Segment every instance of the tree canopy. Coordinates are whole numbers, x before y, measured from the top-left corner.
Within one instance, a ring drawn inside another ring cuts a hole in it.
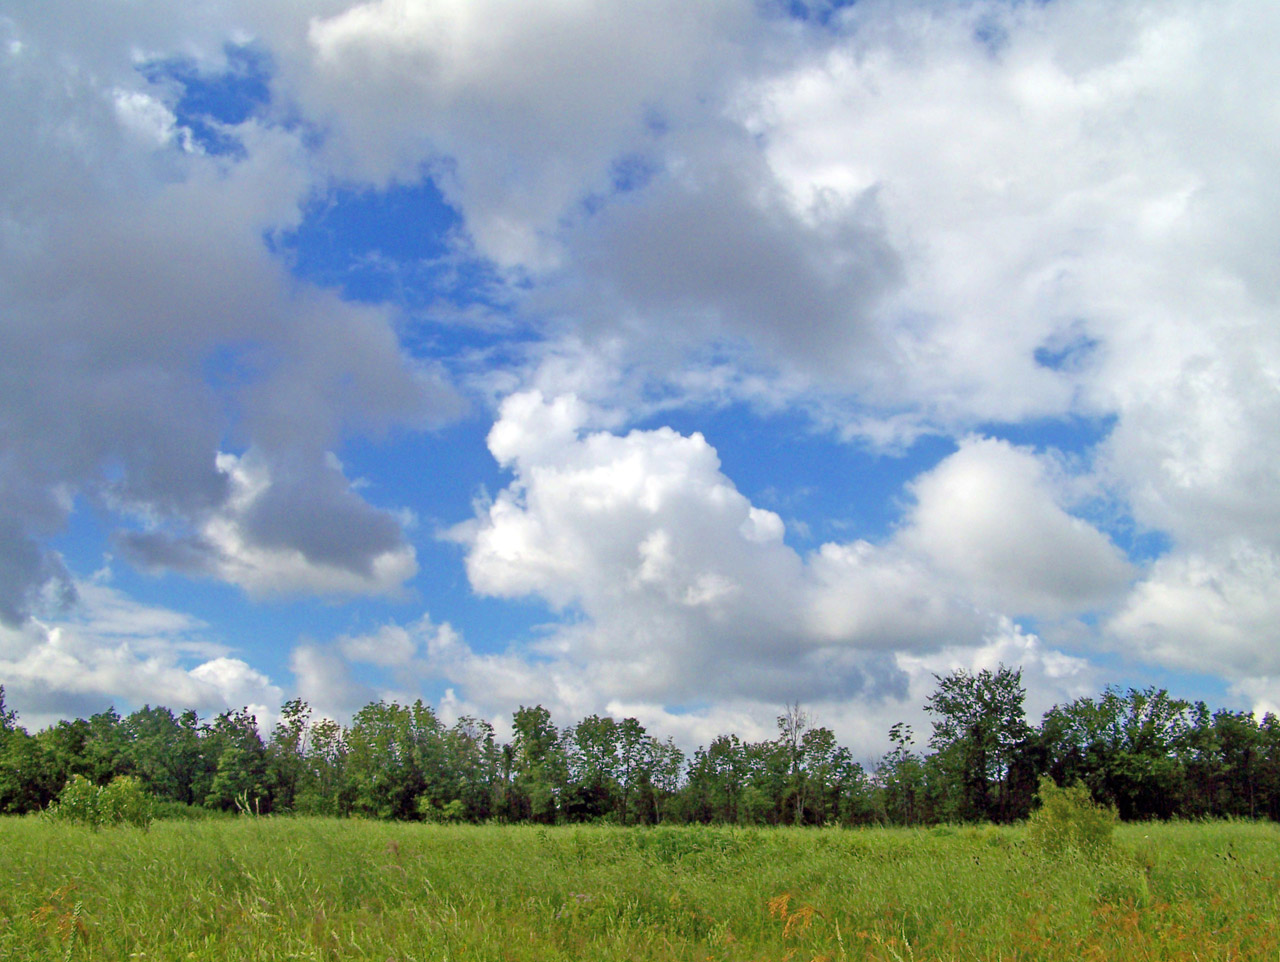
[[[727,732],[687,756],[675,743],[653,737],[637,719],[592,715],[560,728],[543,705],[521,706],[511,719],[511,738],[503,743],[490,722],[465,715],[447,725],[428,704],[378,701],[362,708],[347,726],[318,716],[299,698],[286,702],[270,734],[246,708],[203,719],[194,711],[147,705],[124,717],[112,709],[28,734],[0,685],[0,814],[42,810],[76,778],[101,787],[131,777],[161,805],[254,814],[287,813],[364,816],[382,819],[563,822],[605,820],[623,824],[702,822],[749,824],[924,824],[941,821],[1010,821],[1027,817],[1041,777],[1065,787],[1081,784],[1092,799],[1128,819],[1216,816],[1280,818],[1280,720],[1178,700],[1162,689],[1109,689],[1050,709],[1035,726],[1025,717],[1021,671],[1003,666],[941,676],[925,704],[933,726],[926,746],[919,746],[910,725],[897,724],[888,732],[892,748],[876,762],[863,763],[797,703],[784,707],[774,738],[752,743]]]

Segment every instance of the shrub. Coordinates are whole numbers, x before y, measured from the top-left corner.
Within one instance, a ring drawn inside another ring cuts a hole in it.
[[[87,825],[95,829],[105,825],[131,824],[143,828],[148,828],[154,816],[154,802],[137,778],[130,776],[116,776],[107,786],[98,786],[82,775],[75,775],[65,787],[46,814],[53,819]]]
[[[1049,777],[1041,777],[1037,796],[1041,805],[1031,816],[1028,828],[1028,841],[1033,848],[1045,854],[1055,855],[1075,851],[1092,858],[1108,853],[1112,844],[1111,836],[1119,818],[1114,809],[1094,802],[1087,787],[1081,781],[1064,788],[1057,787]]]
[[[154,816],[153,800],[138,778],[126,775],[113,778],[111,782],[100,789],[99,802],[102,824],[118,825],[129,824],[144,828],[148,828]]]
[[[55,820],[72,822],[94,826],[100,824],[98,801],[100,788],[83,775],[76,774],[71,779],[48,810],[47,814]]]

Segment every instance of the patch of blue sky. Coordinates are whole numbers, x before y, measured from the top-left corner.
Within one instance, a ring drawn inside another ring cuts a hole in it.
[[[993,57],[999,55],[1009,42],[1008,32],[998,18],[990,14],[981,16],[974,28],[973,34],[974,40],[988,52]]]
[[[779,5],[786,15],[794,19],[827,26],[844,8],[854,6],[858,0],[779,0]]]
[[[1122,652],[1101,652],[1089,651],[1089,658],[1101,676],[1107,679],[1105,685],[1117,687],[1122,691],[1130,689],[1142,690],[1151,687],[1166,690],[1171,697],[1191,701],[1205,701],[1212,710],[1225,707],[1234,710],[1249,710],[1251,701],[1232,692],[1230,683],[1222,678],[1178,668],[1171,668],[1145,662],[1130,654]],[[1096,697],[1099,693],[1092,693],[1090,697]]]
[[[1076,323],[1056,337],[1035,349],[1033,357],[1037,365],[1049,370],[1068,373],[1082,370],[1091,363],[1100,344],[1097,340],[1084,332],[1082,323]]]
[[[1089,417],[1071,415],[1064,417],[1040,418],[1015,423],[987,422],[975,425],[975,433],[1006,441],[1012,444],[1041,451],[1055,450],[1065,454],[1084,458],[1111,433],[1116,421],[1115,416]]]
[[[442,337],[453,351],[489,344],[491,324],[458,321],[478,309],[490,318],[507,312],[507,288],[488,263],[468,255],[461,237],[461,219],[428,175],[415,184],[395,184],[382,191],[338,184],[309,204],[297,229],[268,239],[269,246],[287,260],[293,274],[301,279],[336,290],[347,300],[394,305],[412,319],[438,322],[427,336],[420,330],[405,330],[406,346],[416,353],[439,354],[427,348]]]
[[[254,46],[229,44],[224,47],[225,69],[213,73],[190,59],[182,58],[148,61],[139,70],[151,83],[177,91],[171,105],[177,124],[189,131],[192,138],[206,153],[217,155],[239,155],[243,149],[239,141],[225,131],[225,127],[243,122],[270,102],[270,80],[273,70],[271,58],[265,51]]]
[[[882,543],[891,536],[909,499],[906,483],[957,449],[950,439],[925,435],[900,455],[882,454],[860,445],[836,443],[829,434],[816,429],[808,415],[797,410],[763,416],[748,405],[738,404],[715,408],[702,408],[664,412],[649,427],[665,424],[685,434],[700,431],[719,454],[723,472],[754,505],[777,512],[787,525],[786,542],[801,552],[827,541],[865,540]]]
[[[384,191],[337,185],[308,205],[299,228],[277,238],[276,247],[290,256],[294,274],[323,286],[336,287],[349,299],[371,302],[403,299],[410,286],[397,282],[398,273],[406,266],[426,267],[433,272],[441,272],[455,249],[452,239],[461,220],[428,177],[416,184],[395,185]]]
[[[415,619],[425,611],[437,622],[449,621],[478,651],[504,650],[509,644],[535,640],[542,625],[556,616],[540,599],[495,599],[474,595],[466,577],[462,546],[444,537],[448,530],[475,517],[475,504],[504,487],[511,479],[497,465],[485,444],[489,421],[474,416],[433,432],[407,434],[394,440],[394,447],[370,441],[355,440],[344,447],[341,455],[349,477],[360,479],[362,496],[381,507],[406,507],[417,514],[417,524],[408,534],[417,552],[420,573],[409,585],[413,597],[397,607],[396,618]]]
[[[612,197],[642,190],[662,172],[662,165],[654,158],[642,152],[631,152],[619,158],[611,165],[609,190],[604,193],[590,193],[582,200],[582,209],[589,216],[604,208]],[[665,128],[656,129],[651,126],[650,130],[659,137]]]

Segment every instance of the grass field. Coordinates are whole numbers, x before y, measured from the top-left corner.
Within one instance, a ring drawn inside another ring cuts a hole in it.
[[[1117,833],[1116,852],[1099,862],[1031,853],[1020,829],[844,830],[639,829],[439,826],[283,818],[156,823],[148,833],[134,828],[92,830],[29,818],[0,820],[0,959],[203,960],[758,960],[1280,959],[1280,831],[1273,825],[1234,823],[1123,826]]]

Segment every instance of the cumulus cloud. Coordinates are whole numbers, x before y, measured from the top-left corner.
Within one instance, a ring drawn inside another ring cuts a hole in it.
[[[1211,553],[1176,551],[1156,561],[1119,610],[1107,622],[1104,629],[1111,640],[1146,661],[1204,673],[1220,674],[1235,681],[1280,676],[1280,603],[1274,590],[1280,575],[1280,559],[1275,552],[1242,540]]]
[[[209,639],[208,625],[181,612],[140,603],[101,580],[77,583],[80,604],[71,618],[29,619],[19,626],[0,626],[0,674],[5,680],[6,697],[21,713],[23,724],[33,731],[68,715],[85,717],[113,706],[124,712],[148,703],[213,712],[248,706],[265,730],[270,729],[283,698],[283,690],[222,644]]]
[[[1057,617],[1069,612],[1105,608],[1116,599],[1131,578],[1131,567],[1121,551],[1097,528],[1065,511],[1041,461],[1031,452],[997,440],[968,437],[958,451],[908,485],[916,501],[897,540],[961,582],[974,596],[1013,614]]]
[[[417,569],[416,552],[403,538],[399,517],[373,507],[354,493],[339,464],[330,458],[316,464],[309,458],[280,467],[253,450],[242,457],[226,454],[218,455],[218,469],[228,476],[231,490],[226,502],[204,519],[197,534],[173,535],[161,530],[127,531],[116,540],[128,558],[151,570],[170,568],[192,574],[211,575],[243,587],[252,595],[293,594],[349,595],[364,594],[396,594]]]
[[[896,659],[902,652],[977,649],[1021,608],[1060,616],[1085,611],[1123,586],[1128,564],[1104,536],[1055,502],[1040,463],[1029,453],[1002,443],[973,440],[917,483],[914,521],[886,543],[828,543],[804,557],[786,542],[784,524],[776,514],[753,505],[722,472],[716,452],[703,437],[661,429],[620,434],[586,428],[590,408],[575,398],[550,398],[531,392],[508,397],[488,440],[496,458],[515,473],[513,482],[451,536],[465,545],[468,575],[475,591],[499,597],[539,596],[569,616],[537,650],[611,698],[668,705],[737,698],[776,703],[802,696],[818,700],[899,698],[909,683]],[[930,528],[947,516],[957,522],[944,545]]]

